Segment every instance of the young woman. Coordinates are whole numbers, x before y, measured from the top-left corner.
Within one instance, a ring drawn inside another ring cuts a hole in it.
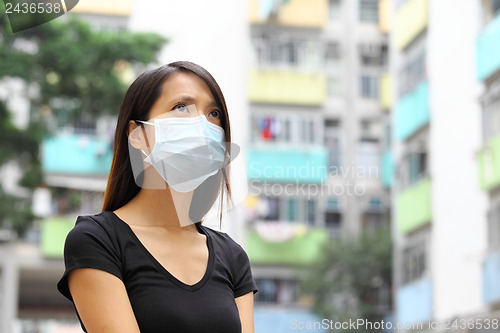
[[[254,332],[253,296],[258,289],[253,279],[248,257],[243,249],[225,233],[203,226],[200,221],[219,196],[232,195],[227,173],[227,161],[231,152],[229,119],[223,94],[213,77],[203,68],[191,62],[175,62],[143,73],[133,82],[123,99],[117,122],[113,160],[104,199],[103,213],[78,217],[75,226],[67,236],[64,253],[66,269],[57,286],[59,291],[73,303],[84,331],[94,333],[133,333],[184,332],[245,333]]]

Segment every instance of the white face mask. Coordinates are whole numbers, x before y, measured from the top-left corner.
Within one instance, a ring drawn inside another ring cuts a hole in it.
[[[175,190],[179,192],[189,192],[194,190],[209,177],[216,174],[227,162],[225,158],[226,145],[224,141],[225,133],[221,127],[209,122],[205,116],[182,118],[175,117],[155,119],[153,123],[141,121],[139,122],[155,126],[155,144],[150,154],[143,153],[147,156],[144,161],[150,163],[167,183]]]

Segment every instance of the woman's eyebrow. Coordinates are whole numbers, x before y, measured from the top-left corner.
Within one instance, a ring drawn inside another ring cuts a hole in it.
[[[191,96],[187,95],[184,95],[173,99],[171,103],[176,102],[181,102],[190,103],[194,104],[196,99]],[[218,103],[214,100],[212,100],[209,104],[210,106],[215,107],[220,107]]]

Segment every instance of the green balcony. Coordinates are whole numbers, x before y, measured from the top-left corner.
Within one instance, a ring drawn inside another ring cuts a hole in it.
[[[432,218],[431,195],[431,181],[427,177],[419,181],[414,185],[398,194],[396,200],[396,222],[397,228],[401,233],[405,234],[419,227],[431,222]]]
[[[251,262],[258,264],[274,264],[299,265],[308,264],[320,258],[321,254],[321,248],[325,242],[329,240],[329,235],[327,229],[309,229],[304,235],[298,235],[291,239],[281,242],[268,242],[255,231],[248,231],[246,238],[246,250]]]
[[[500,15],[497,15],[484,29],[481,33],[476,42],[476,74],[477,78],[482,81],[489,77],[500,69]]]
[[[480,178],[480,186],[482,190],[488,191],[500,185],[500,133],[498,135],[492,138],[479,152],[477,156],[477,160],[479,164]]]
[[[325,73],[313,72],[313,73],[295,70],[280,70],[276,69],[262,70],[258,70],[254,69],[249,72],[248,97],[251,102],[260,103],[288,104],[293,105],[307,105],[318,106],[324,103],[326,96],[326,87],[327,81]]]
[[[70,217],[53,217],[49,218],[42,222],[40,246],[41,246],[41,251],[43,256],[49,258],[63,258],[64,246],[66,237],[70,230],[74,227],[76,218]]]

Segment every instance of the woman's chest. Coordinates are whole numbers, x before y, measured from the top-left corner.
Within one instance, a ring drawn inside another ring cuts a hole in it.
[[[205,280],[191,286],[181,283],[153,270],[146,270],[129,275],[125,283],[131,304],[142,333],[155,332],[171,332],[182,333],[201,332],[236,333],[241,331],[241,327],[238,310],[235,301],[230,281],[219,274],[212,274]]]

